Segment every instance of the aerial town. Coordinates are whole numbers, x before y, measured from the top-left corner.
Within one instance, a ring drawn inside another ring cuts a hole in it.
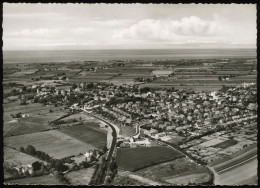
[[[257,89],[255,77],[256,59],[227,59],[219,60],[198,60],[185,63],[181,62],[155,61],[144,63],[137,61],[84,62],[48,64],[12,64],[4,65],[4,167],[5,181],[10,183],[24,180],[33,182],[33,178],[51,179],[52,184],[127,185],[181,185],[214,184],[213,179],[226,173],[235,173],[237,169],[231,165],[239,164],[244,160],[255,160],[257,139]],[[165,171],[161,172],[162,166],[167,164],[170,171],[167,178],[163,178]],[[187,72],[195,81],[198,77],[195,85],[187,81]],[[215,84],[218,89],[213,88],[209,89],[204,80]],[[137,67],[145,67],[139,72],[125,72]],[[46,146],[46,140],[52,140],[53,144]],[[188,176],[194,178],[189,181],[181,179]],[[167,87],[158,87],[158,83],[165,83]],[[235,62],[237,67],[226,68]],[[87,82],[81,82],[82,78],[86,78]],[[230,160],[237,157],[238,162]],[[109,79],[104,78],[105,74],[109,75]],[[244,82],[245,76],[250,81]],[[130,80],[124,81],[126,76]],[[183,166],[176,166],[179,162]],[[234,172],[227,169],[232,168]],[[153,175],[153,179],[148,178]]]

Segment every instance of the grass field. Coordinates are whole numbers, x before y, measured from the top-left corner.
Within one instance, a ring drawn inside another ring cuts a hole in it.
[[[155,164],[162,163],[166,161],[173,160],[177,158],[182,157],[183,155],[176,151],[166,147],[156,146],[158,147],[147,147],[127,148],[122,148],[118,149],[117,154],[116,160],[118,164],[119,168],[121,168],[125,170],[134,171],[140,168],[148,166]]]
[[[226,141],[219,143],[213,146],[214,147],[224,149],[230,146],[237,144],[237,141],[235,140],[226,140]]]
[[[4,155],[3,153],[4,159],[4,164],[8,166],[17,166],[31,164],[36,161],[42,161],[39,159],[26,154],[13,149],[8,147],[4,147]]]
[[[70,136],[84,143],[91,145],[96,148],[102,149],[106,144],[107,138],[107,134],[103,131],[100,130],[100,131],[87,125],[83,124],[84,125],[79,125],[71,127],[68,127],[60,129],[61,132]]]
[[[134,127],[128,126],[121,126],[120,128],[119,126],[121,133],[120,134],[127,137],[133,136],[135,134],[136,130]]]
[[[183,178],[181,177],[193,176],[197,174],[204,174],[204,176],[192,177],[197,179],[193,180],[193,182],[206,182],[210,179],[208,172],[205,167],[198,165],[195,163],[188,161],[186,158],[182,157],[184,158],[179,158],[175,160],[168,162],[156,165],[137,171],[136,174],[144,177],[152,179],[156,181],[160,181],[164,182],[173,183],[175,184],[174,180],[176,180],[173,178],[181,178],[182,180],[182,184],[184,184],[189,183],[189,179]]]
[[[29,104],[24,106],[22,105],[9,104],[4,106],[5,111],[4,112],[4,127],[3,125],[4,136],[20,135],[38,132],[45,130],[51,129],[54,127],[49,126],[49,121],[52,121],[66,114],[66,110],[60,110],[60,107],[45,106],[41,106],[43,105],[36,103],[32,103],[34,104]],[[19,112],[30,115],[29,117],[17,119],[13,119],[10,115],[13,114],[20,113]],[[51,114],[49,111],[51,108],[53,111]]]
[[[86,169],[79,170],[77,171],[73,171],[66,174],[65,177],[67,177],[73,186],[74,185],[88,185],[89,181],[90,182],[92,175],[94,172],[94,168],[88,168]]]
[[[63,185],[63,183],[61,182],[53,176],[51,175],[46,175],[37,177],[31,177],[27,178],[12,180],[3,182],[5,183],[3,184],[14,185],[12,184],[23,185]]]
[[[4,144],[19,149],[21,146],[25,147],[28,145],[32,145],[38,150],[44,151],[46,153],[55,158],[62,158],[67,156],[76,155],[80,153],[84,153],[90,149],[91,149],[95,148],[91,145],[86,143],[84,143],[76,139],[74,139],[67,135],[55,130],[49,130],[51,131],[47,131],[29,134],[9,137],[4,138]]]
[[[114,185],[112,186],[144,186],[147,185],[143,183],[133,179],[129,177],[125,176],[116,175],[114,179],[112,184]]]
[[[210,176],[208,173],[195,173],[197,174],[193,174],[182,176],[180,176],[168,178],[164,178],[162,179],[168,183],[175,185],[186,185],[192,183],[190,184],[195,184],[197,185],[208,181]]]

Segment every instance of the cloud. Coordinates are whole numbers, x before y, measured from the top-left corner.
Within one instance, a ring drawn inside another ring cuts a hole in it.
[[[188,17],[183,17],[180,21],[176,20],[166,19],[147,19],[141,20],[137,23],[132,25],[127,29],[119,30],[113,34],[113,38],[125,38],[140,39],[157,41],[172,41],[179,42],[190,37],[204,37],[213,36],[217,34],[221,28],[218,22],[214,20],[210,21],[203,20],[195,16]]]

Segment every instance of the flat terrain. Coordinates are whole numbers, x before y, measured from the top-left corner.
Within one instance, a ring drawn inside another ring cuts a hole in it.
[[[130,126],[120,126],[121,133],[120,134],[124,136],[129,137],[133,136],[135,134],[136,130],[134,127]]]
[[[80,170],[76,171],[73,171],[66,174],[65,177],[67,177],[71,183],[71,184],[76,185],[88,185],[89,181],[90,182],[92,175],[94,172],[94,168],[89,168]]]
[[[80,125],[69,127],[63,128],[59,130],[61,132],[70,136],[71,137],[89,145],[91,145],[94,147],[101,149],[106,145],[107,138],[107,134],[105,132],[95,129],[90,126],[83,124],[84,125]]]
[[[84,153],[90,149],[91,149],[95,148],[91,145],[86,143],[84,143],[67,135],[55,130],[49,130],[51,131],[47,131],[23,135],[8,137],[5,138],[4,143],[5,144],[9,146],[14,147],[18,149],[22,146],[25,147],[28,145],[32,145],[38,150],[44,151],[46,153],[55,158],[62,158],[68,156],[75,155],[80,153]]]
[[[121,174],[120,170],[119,172],[115,177],[112,184],[115,186],[141,186],[148,185],[144,183],[131,178],[130,177],[121,175]]]
[[[6,180],[5,184],[10,184],[14,185],[12,184],[25,185],[63,185],[63,183],[58,180],[58,179],[51,175],[43,175],[45,176],[36,177],[32,177],[20,179],[13,180],[7,181]]]
[[[168,183],[175,185],[186,185],[191,183],[192,184],[200,184],[208,181],[209,179],[209,174],[205,173],[200,173],[196,174],[193,174],[182,176],[173,177],[169,178],[164,178],[162,179]]]
[[[195,164],[197,163],[191,162],[184,157],[183,158],[179,158],[172,161],[156,165],[137,171],[136,174],[144,177],[152,179],[156,181],[159,181],[176,185],[179,184],[183,184],[183,185],[196,182],[197,183],[201,183],[209,181],[210,177],[209,173],[208,172],[205,167]]]
[[[49,121],[52,121],[66,114],[66,110],[61,110],[61,107],[46,106],[42,106],[44,105],[38,103],[34,103],[26,105],[20,105],[17,103],[7,103],[9,104],[4,104],[4,117],[3,115],[4,123],[3,129],[4,133],[4,136],[20,135],[25,134],[40,132],[44,130],[53,129],[53,127],[49,126]],[[12,114],[20,113],[29,115],[29,117],[15,119],[10,116]],[[53,112],[48,112],[51,108]]]
[[[31,164],[36,161],[41,161],[40,159],[36,158],[21,152],[8,147],[4,147],[4,151],[3,149],[4,155],[4,161],[3,161],[5,165],[10,166],[15,166],[26,165]]]
[[[133,171],[137,170],[139,168],[146,167],[155,164],[161,163],[166,161],[173,160],[182,156],[183,155],[176,151],[169,148],[160,146],[155,146],[157,147],[147,147],[127,148],[122,148],[118,149],[117,154],[116,160],[118,164],[119,168],[126,170]]]

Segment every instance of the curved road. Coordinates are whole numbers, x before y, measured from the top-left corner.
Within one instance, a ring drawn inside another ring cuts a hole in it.
[[[111,145],[109,149],[109,154],[108,152],[107,160],[110,161],[114,150],[115,148],[117,136],[117,133],[116,128],[118,129],[117,127],[115,128],[116,125],[114,125],[106,120],[103,120],[105,119],[99,117],[96,115],[95,115],[84,109],[80,109],[82,110],[88,114],[106,123],[111,127],[112,131],[112,135],[113,139]]]
[[[117,133],[118,127],[115,127],[117,126],[107,121],[102,118],[98,117],[98,116],[91,113],[84,109],[80,109],[82,110],[88,114],[106,123],[111,127],[112,131],[112,135],[113,139],[109,149],[109,152],[108,152],[106,164],[110,164],[109,163],[112,157],[116,144],[117,137]],[[99,184],[98,182],[99,186],[101,184],[102,186],[105,180],[107,169],[107,168],[101,172],[101,175],[99,181],[98,179]]]

